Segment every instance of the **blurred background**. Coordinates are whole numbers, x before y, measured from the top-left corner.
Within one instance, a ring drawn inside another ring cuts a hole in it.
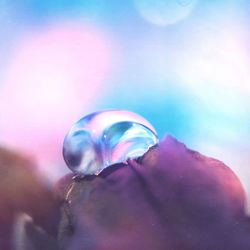
[[[204,154],[221,160],[231,167],[240,178],[250,199],[250,44],[250,1],[243,0],[84,0],[0,0],[0,145],[15,149],[35,159],[38,163],[41,176],[53,183],[69,171],[62,159],[62,145],[64,137],[74,122],[83,116],[96,110],[112,108],[125,109],[136,112],[150,121],[158,132],[160,138],[167,134],[171,134],[191,148],[199,151]]]

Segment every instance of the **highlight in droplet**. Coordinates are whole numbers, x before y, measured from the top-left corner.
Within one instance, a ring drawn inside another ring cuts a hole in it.
[[[158,138],[155,130],[151,124],[144,118],[132,112],[121,110],[107,110],[93,113],[86,116],[81,119],[74,124],[66,136],[63,145],[63,157],[68,167],[75,173],[81,175],[87,175],[98,174],[105,168],[113,164],[124,162],[129,158],[136,158],[142,156],[151,147],[158,143]]]

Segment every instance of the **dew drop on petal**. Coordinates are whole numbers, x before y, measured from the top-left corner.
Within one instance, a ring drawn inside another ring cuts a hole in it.
[[[86,116],[81,119],[74,124],[66,136],[64,141],[63,150],[63,155],[66,163],[73,172],[82,175],[99,174],[103,169],[113,164],[123,162],[130,158],[135,158],[141,156],[151,147],[158,143],[157,135],[155,130],[149,122],[142,117],[134,113],[123,110],[107,110],[93,113]]]

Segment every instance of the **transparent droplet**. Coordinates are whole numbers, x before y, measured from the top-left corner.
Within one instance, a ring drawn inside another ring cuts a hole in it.
[[[99,174],[103,169],[113,164],[123,162],[130,158],[135,158],[143,155],[147,150],[158,142],[157,134],[151,124],[146,120],[137,114],[123,110],[108,110],[93,113],[84,117],[75,123],[65,138],[63,148],[63,155],[66,163],[73,172],[82,175]]]

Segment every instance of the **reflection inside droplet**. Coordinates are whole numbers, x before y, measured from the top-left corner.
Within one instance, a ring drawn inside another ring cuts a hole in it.
[[[71,170],[77,174],[84,175],[98,174],[105,168],[113,164],[126,161],[129,158],[135,158],[142,155],[153,145],[157,144],[158,140],[155,130],[150,123],[140,116],[131,112],[123,110],[110,110],[106,111],[100,111],[86,116],[75,123],[65,138],[63,148],[63,155],[66,163]]]

